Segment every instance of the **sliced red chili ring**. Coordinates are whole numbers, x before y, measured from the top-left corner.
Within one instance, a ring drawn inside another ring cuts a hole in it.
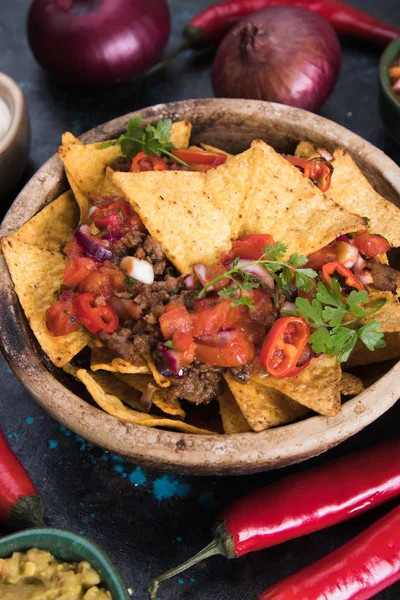
[[[355,276],[353,272],[338,261],[329,262],[322,266],[322,279],[327,285],[331,286],[332,281],[331,274],[332,276],[335,272],[344,277],[346,285],[354,288],[359,291],[363,290],[365,288],[361,281]]]
[[[114,332],[118,325],[118,317],[115,311],[107,304],[96,304],[96,294],[85,293],[80,295],[75,299],[74,306],[76,314],[83,325],[92,333],[96,336],[100,331],[104,331],[109,334]]]
[[[286,377],[291,376],[301,356],[310,336],[310,328],[304,319],[300,317],[280,317],[274,324],[266,336],[260,355],[260,359],[264,369],[271,375],[277,377]]]

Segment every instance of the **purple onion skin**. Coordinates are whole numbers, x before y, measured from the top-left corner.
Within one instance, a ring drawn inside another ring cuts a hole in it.
[[[216,96],[265,100],[305,109],[314,112],[320,108],[332,92],[340,71],[341,59],[341,52],[339,40],[331,25],[321,16],[307,9],[293,6],[275,6],[258,11],[240,21],[225,37],[219,47],[214,60],[212,71],[212,84]]]
[[[69,83],[85,85],[109,85],[128,81],[144,72],[159,60],[168,40],[170,29],[170,15],[166,0],[33,0],[28,15],[27,30],[30,47],[38,63],[58,80]]]

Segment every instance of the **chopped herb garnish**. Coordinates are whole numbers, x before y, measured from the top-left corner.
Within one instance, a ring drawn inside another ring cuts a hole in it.
[[[118,212],[117,210],[119,216],[121,220],[121,221],[125,221],[125,217],[121,209],[122,208],[118,208]]]
[[[135,285],[138,282],[135,279],[128,275],[125,278],[125,283],[127,287],[131,287]]]
[[[74,316],[71,315],[69,318],[70,323],[71,325],[75,325],[76,320]]]
[[[175,347],[172,340],[168,340],[164,342],[164,345],[169,348],[174,349],[175,349]]]
[[[259,265],[267,271],[283,291],[289,292],[292,281],[298,289],[308,292],[315,286],[316,271],[309,268],[301,268],[308,262],[306,257],[293,253],[286,262],[281,260],[285,254],[288,246],[281,242],[276,242],[274,246],[266,244],[263,255],[260,259],[239,265],[239,259],[235,259],[230,270],[215,278],[200,291],[199,297],[204,296],[209,288],[213,286],[218,282],[226,278],[230,279],[230,285],[220,291],[219,295],[226,298],[231,298],[234,306],[243,305],[253,309],[254,305],[251,301],[243,292],[248,292],[261,286],[265,289],[273,290],[268,288],[266,284],[254,275],[243,270],[254,265]]]
[[[144,130],[140,129],[142,118],[137,116],[135,119],[130,119],[128,122],[127,132],[119,136],[118,140],[103,143],[98,147],[101,149],[119,144],[121,148],[122,153],[130,158],[134,158],[140,151],[144,151],[147,155],[151,154],[155,154],[159,157],[163,155],[170,157],[176,162],[186,167],[191,166],[175,156],[170,152],[175,148],[170,141],[172,128],[172,123],[171,119],[166,119],[159,121],[155,127],[148,123]]]

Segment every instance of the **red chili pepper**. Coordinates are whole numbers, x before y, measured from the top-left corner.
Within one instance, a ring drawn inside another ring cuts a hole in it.
[[[322,279],[326,284],[331,285],[332,280],[331,275],[335,273],[335,272],[345,278],[345,284],[349,286],[354,288],[359,291],[365,289],[365,288],[361,281],[346,267],[341,263],[337,261],[332,261],[334,262],[329,262],[322,266]]]
[[[264,369],[271,375],[279,378],[297,375],[302,368],[297,372],[296,366],[309,339],[310,335],[310,328],[304,319],[300,317],[280,317],[274,324],[269,331],[266,337],[260,353],[260,360]]]
[[[196,48],[217,44],[233,26],[237,22],[244,17],[258,10],[272,6],[283,5],[292,5],[307,8],[325,17],[339,34],[347,35],[373,43],[381,47],[385,47],[389,43],[400,36],[400,29],[384,23],[363,11],[338,0],[229,0],[220,2],[207,8],[194,17],[184,29],[184,36],[189,47]]]
[[[43,504],[32,481],[20,461],[12,451],[2,431],[0,429],[0,521],[14,528],[38,526],[40,527],[45,525],[43,517]]]
[[[400,579],[400,505],[362,533],[335,551],[313,564],[273,586],[258,596],[258,600],[317,600],[321,598],[337,598],[341,600],[368,600]]]
[[[329,527],[337,523],[342,522],[400,495],[400,437],[371,449],[343,457],[314,469],[285,478],[236,501],[219,515],[213,541],[195,556],[184,563],[153,580],[148,587],[152,599],[156,598],[156,593],[159,583],[175,575],[213,555],[220,554],[228,558],[236,558],[246,554],[280,544],[285,541]]]
[[[148,155],[143,152],[139,152],[133,160],[130,169],[131,172],[158,171],[168,170],[168,167],[164,161],[159,157],[155,154],[152,153]]]
[[[328,161],[321,157],[315,157],[307,160],[304,170],[304,176],[309,178],[321,191],[325,193],[329,189],[331,181],[331,177],[333,172],[333,167]]]
[[[96,304],[96,295],[92,293],[85,293],[80,295],[75,299],[74,304],[75,312],[81,323],[92,333],[96,336],[100,331],[104,331],[110,334],[114,332],[118,325],[118,316],[112,307],[107,304]]]

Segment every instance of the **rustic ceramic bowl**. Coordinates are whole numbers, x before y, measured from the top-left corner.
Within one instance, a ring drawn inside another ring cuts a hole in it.
[[[14,552],[22,552],[34,547],[49,552],[59,560],[69,562],[88,561],[91,565],[100,575],[102,581],[111,593],[113,600],[130,600],[130,597],[116,569],[98,545],[88,539],[69,531],[47,527],[30,529],[9,535],[0,539],[0,558],[7,558]]]
[[[398,38],[387,47],[380,60],[379,73],[379,98],[381,115],[385,128],[394,141],[400,144],[400,100],[394,92],[391,83],[389,73],[389,69],[393,64],[396,58],[400,57],[400,38]]]
[[[10,120],[8,128],[4,135],[0,136],[0,194],[6,194],[19,179],[26,165],[29,151],[30,141],[30,126],[28,112],[23,92],[16,82],[10,77],[4,73],[0,73],[0,97],[7,105],[10,115]]]
[[[16,376],[38,403],[58,421],[95,444],[141,464],[162,469],[194,474],[243,474],[271,469],[299,462],[328,450],[362,429],[390,408],[397,401],[400,362],[389,370],[359,396],[345,403],[339,415],[332,418],[315,416],[296,423],[258,433],[215,436],[198,436],[142,427],[121,421],[88,404],[69,389],[73,384],[65,374],[51,365],[37,344],[19,305],[4,259],[0,256],[0,334],[2,350]],[[339,145],[346,148],[378,191],[395,203],[399,203],[400,187],[400,169],[378,149],[344,128],[319,116],[292,107],[251,100],[227,99],[198,99],[156,106],[139,111],[147,122],[165,118],[190,120],[193,124],[193,143],[205,142],[235,152],[243,151],[255,137],[267,140],[279,151],[293,152],[297,140],[306,139],[332,150]],[[66,189],[67,183],[61,162],[56,155],[43,166],[22,191],[8,212],[0,230],[1,235],[11,234],[43,207]],[[115,137],[126,129],[127,120],[139,113],[133,113],[102,125],[82,136],[84,142],[100,141]]]

